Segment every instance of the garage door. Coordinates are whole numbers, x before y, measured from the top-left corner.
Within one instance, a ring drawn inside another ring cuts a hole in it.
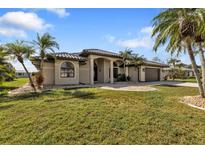
[[[160,70],[159,69],[151,68],[146,68],[145,71],[145,81],[159,81],[160,77]]]
[[[136,82],[138,82],[138,68],[136,67],[129,67],[128,72],[129,76],[131,77],[131,81]]]

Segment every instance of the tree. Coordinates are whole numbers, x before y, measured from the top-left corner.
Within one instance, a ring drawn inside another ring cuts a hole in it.
[[[198,22],[198,18],[199,18],[196,13],[196,9],[186,9],[188,8],[179,9],[173,8],[175,9],[166,9],[153,19],[153,27],[154,27],[153,31],[152,36],[156,36],[155,43],[155,44],[153,48],[156,52],[160,45],[164,45],[167,43],[166,51],[172,53],[170,54],[177,53],[178,56],[183,51],[188,53],[196,79],[198,84],[199,90],[201,97],[205,98],[204,90],[202,84],[202,83],[195,59],[193,48],[194,40],[195,36],[199,31]]]
[[[143,60],[145,60],[144,56],[143,55],[135,54],[130,55],[132,56],[132,62],[135,66],[143,64]]]
[[[126,73],[126,68],[127,60],[132,59],[132,50],[128,49],[123,50],[125,51],[120,51],[120,56],[122,56],[123,63],[124,73],[125,75]],[[127,82],[127,78],[126,76],[126,80]]]
[[[34,47],[38,49],[40,53],[39,52],[40,58],[40,73],[39,77],[42,78],[42,83],[39,84],[42,84],[43,82],[43,69],[44,61],[46,57],[47,53],[51,52],[53,53],[55,52],[54,49],[55,48],[59,49],[59,44],[55,41],[55,37],[53,37],[48,33],[46,33],[41,36],[37,33],[37,39],[32,42],[34,46]]]
[[[24,41],[18,41],[18,40],[13,43],[8,43],[5,45],[5,49],[9,55],[10,55],[15,59],[16,59],[20,62],[27,74],[29,78],[30,84],[34,91],[35,93],[36,91],[36,89],[34,83],[28,70],[25,65],[24,60],[25,59],[29,59],[31,55],[35,52],[33,48],[32,47],[27,45]]]
[[[0,46],[0,82],[5,81],[9,81],[14,80],[15,76],[15,69],[12,65],[12,64],[8,62],[8,55],[4,49],[3,46]]]
[[[7,70],[6,64],[7,66],[6,58],[7,54],[4,50],[2,46],[0,46],[0,83],[6,79],[9,75],[8,68]]]
[[[194,20],[193,23],[195,23],[195,29],[197,29],[197,33],[196,31],[194,39],[195,43],[194,41],[195,45],[194,43],[195,50],[199,50],[194,52],[196,53],[194,54],[199,54],[200,59],[201,63],[202,82],[204,92],[205,94],[205,58],[203,49],[205,40],[205,9],[199,9],[193,8],[192,11],[193,9],[192,15]]]
[[[172,78],[174,81],[176,74],[176,65],[180,63],[182,61],[180,60],[175,58],[172,58],[168,59],[167,63],[172,66],[173,66],[172,71]]]

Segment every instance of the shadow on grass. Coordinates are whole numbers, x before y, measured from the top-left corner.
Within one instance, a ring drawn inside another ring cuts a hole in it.
[[[85,99],[95,99],[96,97],[95,93],[91,92],[81,91],[77,90],[73,91],[66,91],[65,89],[64,94],[65,95],[69,95],[74,98]]]
[[[9,108],[13,106],[14,105],[7,105],[5,106],[0,106],[0,111],[9,109]]]
[[[39,92],[35,93],[36,92],[31,92],[23,94],[13,96],[9,96],[6,94],[1,94],[0,97],[0,103],[3,103],[13,101],[24,100],[29,99],[33,98],[31,99],[37,98],[41,96],[48,95],[46,96],[54,94],[52,92],[52,91],[47,90],[49,91],[44,91],[40,93]]]
[[[154,85],[157,87],[163,87],[161,86],[166,87],[179,87],[180,89],[181,86],[172,85],[168,84],[162,84],[160,85]]]
[[[0,86],[0,90],[8,90],[8,91],[16,89],[18,87],[4,87]]]
[[[54,91],[50,90],[46,90],[46,91],[34,93],[34,92],[27,93],[14,96],[9,96],[6,94],[1,94],[0,97],[0,103],[4,103],[12,101],[27,100],[39,98],[42,96],[48,96],[59,95],[59,98],[55,97],[54,99],[49,99],[49,103],[51,101],[57,101],[67,99],[69,98],[60,98],[60,96],[61,94],[65,96],[70,96],[70,99],[74,98],[85,99],[95,99],[96,97],[95,93],[83,91],[75,90],[65,90],[59,93],[55,93]],[[46,102],[48,102],[47,100]]]

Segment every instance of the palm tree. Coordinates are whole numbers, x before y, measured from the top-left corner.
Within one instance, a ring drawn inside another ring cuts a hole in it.
[[[143,64],[143,60],[145,60],[144,56],[142,55],[136,54],[132,54],[132,63],[136,66]]]
[[[6,58],[7,54],[4,50],[2,46],[0,46],[0,84],[4,79],[5,81],[5,77],[6,79],[9,75],[9,73],[6,66],[7,65]]]
[[[167,60],[169,61],[167,63],[172,66],[173,66],[172,73],[172,78],[174,81],[176,72],[175,68],[176,70],[176,65],[180,63],[182,61],[180,60],[175,58],[171,58]]]
[[[187,51],[192,65],[193,70],[195,74],[199,89],[200,95],[204,98],[205,96],[203,88],[202,83],[195,59],[194,54],[193,48],[194,38],[196,34],[197,34],[199,30],[197,19],[199,18],[196,13],[196,9],[190,9],[182,8],[184,9],[179,9],[173,8],[175,9],[166,9],[153,19],[153,24],[154,28],[153,31],[152,36],[156,36],[155,44],[153,48],[156,52],[160,45],[164,45],[167,43],[166,51],[170,52],[171,54],[175,53],[179,54],[184,51]]]
[[[205,94],[205,59],[203,47],[204,47],[205,37],[205,10],[203,9],[197,9],[196,13],[197,12],[199,14],[200,18],[198,18],[199,24],[200,22],[199,26],[200,28],[198,29],[200,29],[198,33],[196,34],[195,38],[195,42],[198,47],[199,51],[197,52],[199,55],[201,63],[202,79],[202,80],[204,91]]]
[[[55,52],[54,49],[55,48],[59,49],[59,44],[55,41],[55,37],[53,37],[48,33],[46,33],[41,36],[37,33],[37,40],[33,40],[33,42],[32,42],[37,49],[38,49],[40,53],[39,52],[40,58],[40,75],[43,79],[43,69],[44,61],[46,57],[46,54],[50,52],[54,53]]]
[[[19,41],[17,40],[16,42],[12,43],[7,43],[5,46],[5,50],[6,50],[8,54],[12,56],[12,58],[16,59],[20,62],[27,74],[29,78],[30,84],[34,91],[35,93],[36,91],[36,89],[30,74],[24,63],[24,59],[29,59],[31,55],[35,52],[31,46],[26,45],[24,41]]]
[[[128,59],[132,59],[132,50],[128,49],[123,50],[125,51],[120,51],[120,56],[122,57],[124,72],[126,80],[127,82],[126,71],[126,67],[127,61]]]

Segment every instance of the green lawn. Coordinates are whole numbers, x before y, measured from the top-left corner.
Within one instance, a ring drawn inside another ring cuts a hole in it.
[[[154,86],[160,90],[151,92],[131,92],[104,90],[97,88],[87,88],[76,90],[58,90],[45,92],[41,94],[29,94],[16,97],[10,97],[4,96],[0,98],[0,144],[205,144],[205,111],[195,109],[184,104],[179,103],[179,97],[187,95],[198,95],[197,88],[183,87]]]
[[[194,78],[188,78],[186,79],[175,79],[174,81],[186,82],[197,83],[196,79]],[[173,81],[171,78],[170,81]]]
[[[6,82],[0,83],[0,95],[3,94],[5,94],[9,91],[17,88],[22,86],[28,82],[28,78],[18,78],[13,81]]]

